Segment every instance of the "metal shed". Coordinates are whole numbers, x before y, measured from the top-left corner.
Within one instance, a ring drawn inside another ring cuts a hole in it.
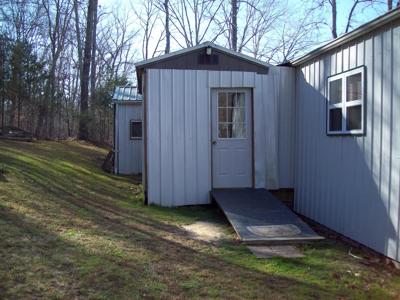
[[[391,258],[400,261],[400,125],[398,119],[400,113],[400,10],[397,9],[373,21],[294,62],[296,69],[296,111],[295,172],[295,210],[304,215]],[[328,92],[343,79],[343,89],[350,90],[349,94],[342,90],[344,104],[332,104],[332,95]],[[360,102],[353,101],[352,81],[358,73]],[[336,107],[336,113],[342,113],[342,121],[333,126],[329,121],[329,116]],[[354,102],[359,113],[354,116],[355,106],[348,105]],[[355,122],[351,126],[352,108]],[[341,126],[344,130],[338,131]]]
[[[294,69],[285,67],[276,67],[208,42],[197,46],[141,62],[136,64],[139,92],[143,92],[144,115],[144,183],[147,202],[165,206],[204,204],[210,202],[210,191],[214,188],[236,188],[249,187],[275,189],[293,186],[293,157],[294,77]]]
[[[137,88],[134,86],[117,86],[113,94],[114,116],[114,173],[129,175],[142,173],[142,166],[143,162],[142,155],[143,148],[142,133],[142,98],[140,94],[137,94]]]

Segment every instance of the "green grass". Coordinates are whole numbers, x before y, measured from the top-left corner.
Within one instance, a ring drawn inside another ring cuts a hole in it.
[[[306,257],[299,259],[276,258],[269,260],[258,260],[242,245],[235,240],[233,232],[217,210],[210,207],[193,207],[169,209],[143,205],[142,187],[133,184],[131,178],[106,174],[99,167],[106,154],[105,150],[84,143],[72,142],[43,142],[27,143],[0,141],[0,299],[34,299],[39,298],[72,299],[207,298],[243,299],[247,298],[298,299],[399,299],[400,277],[394,271],[379,265],[365,265],[347,254],[348,249],[346,245],[334,241],[302,246]],[[212,220],[226,227],[228,239],[216,245],[190,239],[179,225],[192,223],[197,220]]]

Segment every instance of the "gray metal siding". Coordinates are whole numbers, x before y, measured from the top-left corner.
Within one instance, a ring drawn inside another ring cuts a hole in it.
[[[329,53],[297,68],[296,81],[295,196],[295,208],[298,212],[319,222],[392,258],[400,260],[399,204],[400,176],[400,123],[397,119],[400,114],[400,28],[398,24],[385,27],[384,30],[374,32],[355,42],[344,46],[334,52]],[[326,136],[326,93],[327,77],[362,65],[366,65],[366,116],[366,136]]]
[[[279,173],[279,188],[293,188],[294,166],[294,136],[295,114],[295,72],[293,68],[281,67],[278,69],[280,74],[279,87],[278,91],[279,93],[278,104],[279,109],[278,114],[278,138],[279,142],[278,147]]]
[[[142,173],[143,142],[142,140],[136,140],[130,139],[130,120],[142,120],[142,106],[140,103],[134,104],[124,104],[116,104],[117,113],[116,111],[116,141],[117,145],[115,150],[117,151],[116,158],[117,173],[122,174],[137,174]]]
[[[294,78],[293,69],[287,68],[275,68],[267,75],[258,74],[250,72],[161,69],[147,69],[146,90],[147,121],[148,135],[147,139],[148,189],[148,199],[150,203],[166,206],[188,205],[209,203],[209,192],[211,188],[211,149],[210,145],[211,121],[210,92],[212,88],[237,88],[242,87],[253,88],[254,94],[254,137],[255,183],[256,187],[279,188],[279,180],[286,187],[291,187],[292,181],[291,171],[293,167],[292,162],[292,124],[284,118],[277,118],[282,103],[283,110],[281,115],[293,119],[290,102],[295,98],[287,98],[279,92],[280,81],[287,77]],[[278,159],[278,148],[282,147],[283,157]],[[283,137],[278,142],[278,128]],[[294,85],[287,85],[284,89],[292,89]],[[281,168],[280,161],[284,162]]]

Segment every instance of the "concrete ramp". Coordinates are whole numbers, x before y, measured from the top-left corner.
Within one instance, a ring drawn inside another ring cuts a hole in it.
[[[217,189],[212,191],[212,196],[224,213],[238,235],[243,242],[247,244],[264,244],[262,245],[295,243],[321,240],[324,238],[317,234],[293,212],[285,205],[268,191],[264,189]]]

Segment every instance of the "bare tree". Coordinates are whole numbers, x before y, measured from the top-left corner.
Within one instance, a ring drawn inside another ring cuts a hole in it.
[[[72,8],[71,3],[67,0],[42,0],[42,6],[44,10],[47,23],[47,31],[50,44],[50,60],[49,79],[47,84],[45,93],[47,101],[50,101],[50,112],[45,111],[47,106],[45,104],[41,112],[42,116],[39,117],[37,131],[38,135],[40,135],[44,120],[45,121],[48,129],[48,135],[51,139],[53,135],[54,123],[54,116],[56,103],[55,94],[57,88],[56,84],[56,71],[58,62],[62,52],[65,48],[65,44],[72,13]]]
[[[75,25],[75,31],[77,43],[77,50],[78,60],[79,74],[81,77],[82,67],[82,44],[80,28],[81,24],[80,26],[79,8],[78,0],[74,0],[74,6],[73,4],[74,9]]]
[[[208,39],[214,41],[218,38],[222,31],[215,30],[214,26],[216,17],[222,7],[223,1],[221,0],[176,0],[171,2],[170,9],[171,23],[177,34],[171,36],[180,47],[192,47]]]
[[[394,0],[387,0],[387,8],[389,11],[393,9],[394,4]],[[400,0],[399,0],[396,5],[396,7],[400,7]]]
[[[271,42],[266,44],[270,49],[261,49],[262,56],[260,57],[267,61],[279,64],[288,62],[322,42],[318,38],[320,25],[317,19],[314,18],[307,9],[301,13],[301,19],[295,19],[291,20],[287,18],[281,25],[276,27],[275,36],[278,37],[278,41],[271,40]],[[301,11],[301,8],[297,9]]]
[[[230,49],[240,52],[245,51],[251,53],[256,57],[259,56],[259,50],[264,40],[268,33],[272,32],[274,27],[283,15],[285,7],[281,6],[278,0],[230,0],[229,3],[225,1],[222,10],[222,19],[218,24],[224,29],[222,31]],[[241,24],[236,23],[238,19],[242,20]]]
[[[98,32],[97,42],[97,50],[99,65],[98,76],[107,81],[114,79],[112,78],[127,76],[128,73],[132,74],[134,69],[133,62],[137,59],[134,47],[135,39],[138,37],[139,29],[130,30],[132,26],[131,19],[132,19],[128,13],[122,15],[112,11],[107,18],[100,22],[101,28]]]
[[[92,46],[91,61],[90,82],[90,102],[93,103],[95,102],[96,86],[96,54],[97,46],[96,42],[97,34],[98,12],[98,9],[96,4],[93,10],[93,19],[92,40]]]
[[[239,9],[237,0],[231,0],[231,9],[229,21],[229,26],[231,41],[231,49],[235,51],[239,50],[238,49],[237,40],[238,31],[237,18],[238,11]]]
[[[136,16],[139,22],[139,25],[143,32],[142,39],[142,49],[143,59],[147,59],[155,56],[159,49],[160,44],[164,38],[164,30],[159,33],[155,33],[157,25],[160,21],[160,11],[153,0],[145,0],[142,4],[142,10],[136,10],[132,4]],[[154,49],[150,50],[150,45],[153,40],[155,44]],[[153,38],[155,34],[158,38]],[[168,29],[169,32],[169,26]]]
[[[94,15],[97,5],[97,0],[89,0],[87,16],[85,42],[81,79],[81,100],[80,107],[81,109],[80,114],[79,129],[79,133],[78,138],[84,140],[88,140],[88,125],[89,121],[88,119],[89,83],[89,77],[91,58],[92,49],[93,29],[95,21],[94,19]]]
[[[347,22],[346,26],[345,33],[349,32],[350,29],[353,22],[353,18],[355,14],[355,12],[358,6],[364,5],[364,8],[368,6],[371,6],[378,2],[379,1],[369,0],[354,0],[353,4],[350,10],[347,18]]]
[[[170,43],[171,39],[170,22],[170,0],[156,0],[155,3],[158,9],[164,13],[164,23],[163,21],[165,32],[165,53],[169,53],[171,48]]]
[[[337,7],[336,0],[329,0],[329,2],[331,6],[331,10],[332,26],[331,30],[333,39],[334,38],[337,38]],[[349,25],[349,20],[348,23]]]
[[[377,7],[382,6],[383,2],[380,0],[351,0],[351,4],[350,9],[347,14],[345,28],[344,32],[346,33],[350,31],[353,27],[356,22],[357,12],[363,12],[366,8],[371,7]],[[314,8],[314,9],[319,10],[327,8],[331,17],[331,23],[329,24],[324,23],[329,26],[331,30],[331,34],[332,38],[337,38],[339,34],[338,31],[337,16],[338,12],[337,1],[335,0],[319,0]],[[347,13],[341,9],[340,14],[345,14]]]

